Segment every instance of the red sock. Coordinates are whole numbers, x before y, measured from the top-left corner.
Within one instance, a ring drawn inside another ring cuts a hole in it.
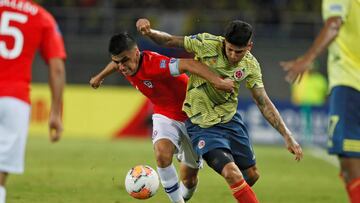
[[[258,203],[258,201],[255,194],[251,188],[245,181],[243,178],[241,181],[230,186],[233,193],[233,196],[237,199],[238,203]]]
[[[360,178],[355,178],[357,179],[352,180],[346,187],[349,197],[351,203],[360,203]]]

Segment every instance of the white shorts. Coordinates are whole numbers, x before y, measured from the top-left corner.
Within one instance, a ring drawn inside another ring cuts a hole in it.
[[[202,162],[198,155],[195,152],[192,147],[190,139],[186,132],[186,128],[184,123],[179,121],[174,120],[160,114],[153,114],[152,118],[153,122],[153,129],[152,140],[153,144],[161,139],[166,139],[171,141],[175,145],[176,149],[177,157],[181,162],[190,167],[196,169],[202,167]]]
[[[11,97],[0,97],[0,171],[5,172],[18,174],[23,173],[24,169],[24,159],[26,142],[28,130],[30,114],[30,105],[18,99]]]

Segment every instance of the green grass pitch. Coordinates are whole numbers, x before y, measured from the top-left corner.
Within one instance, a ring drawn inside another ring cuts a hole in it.
[[[147,164],[156,168],[151,142],[147,140],[136,140],[126,139],[113,141],[103,139],[65,138],[56,144],[50,144],[46,137],[29,137],[27,147],[25,175],[14,175],[10,176],[7,187],[7,203],[134,203],[138,202],[157,203],[165,203],[169,201],[161,186],[156,195],[148,200],[142,201],[134,199],[127,194],[124,187],[124,179],[127,172],[132,166],[139,164]],[[298,163],[293,160],[293,156],[288,153],[285,148],[272,146],[261,146],[255,145],[258,166],[261,176],[254,189],[261,203],[342,203],[347,202],[345,190],[338,176],[338,168],[322,160],[315,158],[306,149],[304,159]],[[190,202],[197,203],[235,203],[227,186],[222,178],[214,172],[206,165],[200,172],[198,190]]]

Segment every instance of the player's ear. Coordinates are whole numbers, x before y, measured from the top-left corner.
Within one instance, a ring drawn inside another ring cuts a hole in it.
[[[139,51],[138,47],[135,47],[136,56],[138,57],[140,54],[140,49]]]
[[[250,41],[247,46],[248,46],[248,51],[252,51],[251,50],[253,47],[253,43],[254,42]]]

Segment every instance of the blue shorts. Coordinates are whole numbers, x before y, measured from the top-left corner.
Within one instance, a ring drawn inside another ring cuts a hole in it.
[[[350,87],[342,86],[337,86],[332,89],[330,97],[330,109],[329,136],[328,149],[330,154],[336,154],[343,157],[360,157],[360,92]]]
[[[217,124],[211,127],[207,128],[202,128],[194,124],[188,119],[185,123],[186,128],[191,140],[194,149],[197,154],[201,156],[210,151],[214,149],[221,148],[229,149],[234,158],[235,163],[242,171],[256,164],[255,158],[247,130],[246,126],[245,126],[239,113],[237,112],[234,116],[229,122],[225,123]]]

